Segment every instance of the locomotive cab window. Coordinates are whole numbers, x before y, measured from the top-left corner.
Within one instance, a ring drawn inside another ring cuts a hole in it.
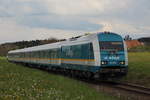
[[[108,41],[102,42],[104,41],[100,42],[99,43],[101,52],[102,51],[109,51],[113,50],[118,51],[124,51],[124,49],[123,42],[114,42]]]

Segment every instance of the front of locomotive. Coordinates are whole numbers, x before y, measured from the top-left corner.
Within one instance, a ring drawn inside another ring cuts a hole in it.
[[[120,35],[113,33],[107,32],[102,33],[98,34],[99,45],[100,51],[100,72],[98,73],[102,74],[99,76],[114,77],[121,77],[126,75],[127,74],[128,66],[127,52],[125,44],[123,39]]]

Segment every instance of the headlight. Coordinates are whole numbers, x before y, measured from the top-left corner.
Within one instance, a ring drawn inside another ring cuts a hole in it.
[[[120,64],[123,65],[126,63],[124,61],[120,61]]]
[[[106,63],[102,61],[101,63],[102,65]]]
[[[102,61],[101,64],[103,65],[107,64],[107,61]]]

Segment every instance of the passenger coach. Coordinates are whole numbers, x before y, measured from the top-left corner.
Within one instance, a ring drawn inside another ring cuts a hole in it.
[[[11,51],[8,52],[8,60],[14,62],[18,63],[22,63],[39,67],[44,69],[53,70],[59,70],[69,72],[72,74],[79,75],[84,77],[107,78],[116,77],[121,77],[127,74],[128,65],[127,52],[125,44],[123,38],[119,35],[115,33],[106,32],[102,32],[100,33],[87,35],[76,38],[72,38],[62,42],[60,42],[49,44],[38,46],[27,48]]]

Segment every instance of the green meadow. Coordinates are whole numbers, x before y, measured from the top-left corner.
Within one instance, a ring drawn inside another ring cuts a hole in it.
[[[26,67],[18,64],[10,63],[3,57],[1,57],[0,60],[0,100],[117,100],[117,98],[112,97],[102,93],[97,92],[95,89],[89,87],[85,84],[81,82],[65,77],[60,75],[56,75],[43,71],[36,69]],[[150,87],[150,52],[137,52],[135,53],[130,53],[128,54],[129,60],[129,66],[128,75],[120,81],[133,83],[141,85],[148,87]]]
[[[47,72],[36,69],[29,68],[21,65],[17,65],[13,63],[9,63],[6,59],[1,57],[0,60],[0,100],[119,100],[115,98],[102,93],[97,92],[95,89],[89,87],[83,83],[69,78],[58,75],[54,75]]]
[[[122,81],[129,82],[129,83],[133,83],[141,85],[148,87],[150,87],[150,52],[130,52],[129,54],[128,52],[129,63],[129,67],[128,74],[125,78],[124,77]]]

